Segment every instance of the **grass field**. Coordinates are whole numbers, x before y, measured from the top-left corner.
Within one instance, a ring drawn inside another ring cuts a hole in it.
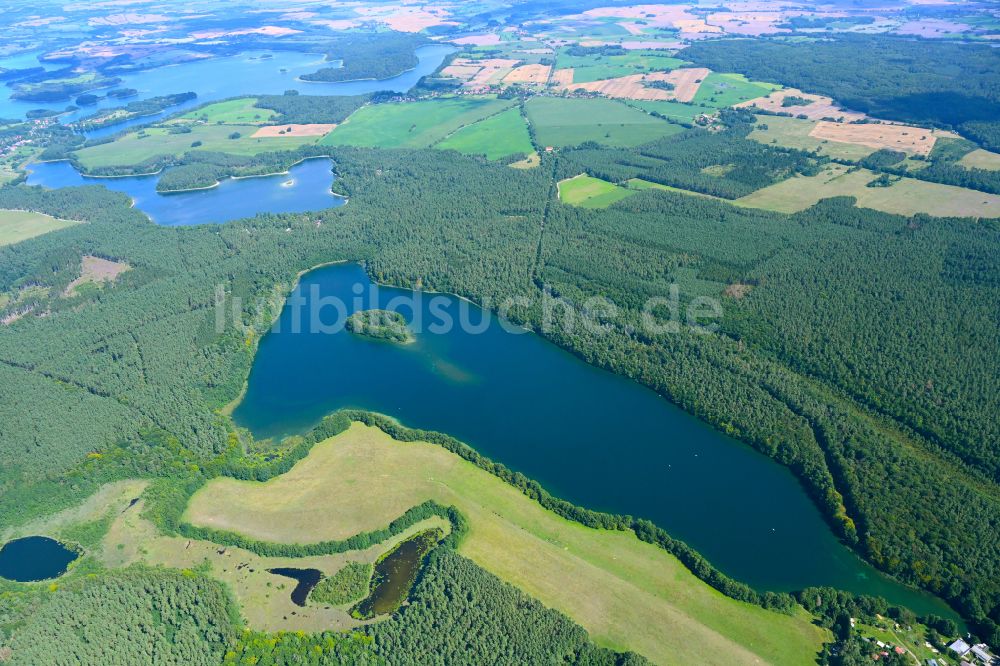
[[[349,615],[349,605],[334,607],[308,604],[305,608],[291,603],[290,594],[295,585],[292,580],[266,571],[275,567],[316,568],[329,577],[351,561],[372,563],[399,542],[421,531],[436,527],[447,531],[450,527],[449,522],[437,517],[419,522],[400,534],[370,548],[331,555],[300,558],[262,557],[242,549],[231,547],[223,548],[211,542],[162,535],[152,524],[141,517],[145,502],[140,501],[133,507],[120,500],[114,503],[115,517],[95,556],[107,567],[123,567],[139,562],[149,565],[185,569],[198,569],[223,582],[232,592],[249,627],[261,631],[299,631],[348,630],[362,623]]]
[[[577,67],[573,69],[573,83],[585,83],[619,77],[636,73],[634,68],[622,65],[606,64],[598,64],[589,66]]]
[[[139,499],[149,482],[143,480],[125,480],[106,484],[81,504],[17,527],[0,530],[0,542],[29,535],[47,535],[76,545],[81,534],[94,533],[88,527],[104,521],[108,530],[95,543],[84,543],[85,556],[94,558],[108,568],[125,567],[135,563],[183,569],[198,569],[225,583],[232,592],[249,627],[262,631],[304,631],[347,630],[361,624],[349,615],[349,604],[336,607],[315,606],[299,607],[290,602],[290,593],[295,584],[289,579],[268,573],[267,569],[278,567],[313,567],[331,576],[349,561],[372,562],[399,542],[418,532],[435,527],[448,531],[449,522],[437,517],[419,522],[396,536],[367,549],[334,555],[302,558],[261,557],[239,548],[223,548],[213,543],[163,535],[149,522],[141,517],[145,502]]]
[[[660,114],[665,117],[684,122],[693,122],[694,118],[703,113],[713,113],[713,109],[703,107],[699,105],[688,104],[672,101],[659,101],[636,100],[627,102],[629,105],[636,107],[648,112],[655,112]]]
[[[682,127],[651,116],[641,111],[631,108],[620,102],[604,99],[583,99],[544,97],[535,97],[526,103],[527,115],[535,130],[539,145],[556,147],[573,146],[590,140],[608,146],[634,146],[683,131]]]
[[[441,149],[451,149],[468,154],[483,154],[489,159],[496,159],[518,153],[528,154],[534,150],[527,128],[518,108],[511,108],[459,130],[434,146]]]
[[[85,148],[74,153],[84,169],[111,166],[131,166],[160,155],[180,155],[191,150],[216,151],[239,155],[254,155],[259,153],[294,149],[304,144],[317,142],[321,137],[297,136],[293,134],[264,138],[250,138],[258,129],[256,125],[228,125],[207,124],[203,125],[191,125],[191,133],[170,133],[167,128],[157,127],[145,129],[145,136],[139,132],[131,132],[112,142]],[[235,140],[228,137],[237,131],[241,136]],[[196,141],[201,141],[201,146],[191,146]]]
[[[26,211],[8,210],[0,209],[0,246],[10,245],[37,236],[71,226],[80,222],[59,219],[40,213]]]
[[[818,148],[821,154],[840,159],[855,161],[860,160],[875,152],[875,148],[862,145],[824,140],[810,136],[818,121],[790,117],[759,115],[757,119],[757,127],[747,137],[764,144],[774,144],[790,148],[812,151]],[[766,125],[766,129],[758,128]]]
[[[627,68],[631,70],[625,74],[646,70],[671,70],[686,64],[686,61],[652,51],[635,50],[623,55],[589,55],[575,56],[568,53],[565,47],[557,53],[556,64],[558,68],[581,68],[597,66],[614,66]]]
[[[458,130],[499,112],[512,105],[513,101],[488,98],[449,98],[412,102],[381,104],[362,107],[320,142],[325,144],[388,148],[403,147],[417,148],[431,146]]]
[[[558,517],[507,484],[435,444],[396,442],[380,431],[356,423],[346,432],[320,444],[289,472],[264,484],[226,479],[213,480],[193,497],[185,517],[193,523],[234,530],[263,539],[302,543],[341,538],[386,524],[410,507],[429,498],[459,508],[469,519],[470,531],[459,552],[553,608],[562,611],[586,628],[597,643],[619,649],[633,649],[658,663],[753,663],[810,664],[827,634],[810,623],[805,611],[790,617],[731,600],[701,582],[668,553],[627,533],[591,529]]]
[[[781,85],[761,82],[754,82],[747,80],[745,76],[739,74],[711,72],[703,81],[694,98],[694,103],[704,103],[717,108],[726,107],[765,95],[774,90],[781,88]]]
[[[566,204],[588,208],[604,208],[633,194],[630,190],[606,181],[583,174],[560,181],[558,185],[559,200]]]
[[[210,104],[185,114],[181,118],[185,120],[198,120],[209,123],[240,124],[254,124],[266,122],[277,114],[272,110],[253,107],[257,100],[256,98],[242,98]]]
[[[857,205],[891,213],[910,215],[921,212],[936,216],[1000,217],[1000,196],[958,187],[905,178],[889,187],[866,187],[877,176],[873,172],[863,169],[848,174],[848,167],[832,164],[816,176],[792,178],[759,190],[736,201],[738,205],[788,212],[804,210],[823,198],[838,196],[853,196],[857,198]]]
[[[976,149],[963,156],[959,162],[962,165],[969,168],[974,168],[990,170],[1000,170],[1000,154],[981,149]]]
[[[644,190],[653,189],[673,192],[721,201],[730,201],[715,196],[662,184],[644,180],[640,178],[633,178],[627,181],[628,188],[635,190]]]

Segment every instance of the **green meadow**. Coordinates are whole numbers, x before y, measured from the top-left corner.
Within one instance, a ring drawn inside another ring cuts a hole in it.
[[[575,68],[602,65],[627,67],[633,70],[647,69],[652,70],[665,70],[674,69],[686,63],[686,61],[665,55],[661,52],[646,50],[638,50],[619,55],[572,55],[568,53],[568,49],[563,48],[557,53],[556,64],[558,68]]]
[[[405,102],[365,106],[354,113],[342,124],[321,140],[322,144],[388,148],[406,147],[411,148],[427,147],[435,144],[461,129],[500,112],[513,105],[514,101],[489,98],[447,98],[412,102]]]
[[[629,105],[651,113],[654,112],[672,120],[690,123],[699,115],[705,113],[713,113],[714,109],[698,105],[672,101],[648,100],[634,100],[628,102]]]
[[[289,472],[264,483],[221,478],[211,481],[191,499],[185,520],[279,542],[304,543],[343,538],[387,524],[410,507],[429,499],[458,508],[469,520],[469,531],[458,552],[582,625],[596,642],[607,647],[636,650],[656,663],[804,664],[813,661],[827,632],[813,625],[805,610],[787,616],[726,597],[698,579],[668,552],[637,539],[633,533],[592,529],[553,514],[509,484],[438,446],[423,442],[398,442],[376,428],[355,423],[345,432],[319,444]],[[343,554],[341,559],[362,559],[353,554]]]
[[[10,245],[30,238],[78,224],[80,222],[59,219],[37,212],[13,210],[0,210],[0,246]]]
[[[750,81],[744,76],[740,74],[711,72],[704,80],[700,86],[693,100],[696,103],[704,103],[717,108],[729,107],[741,102],[763,96],[776,89],[781,89],[780,85],[768,83]]]
[[[556,147],[575,146],[588,141],[610,146],[633,146],[681,132],[683,128],[616,101],[605,99],[586,99],[538,97],[529,100],[526,104],[527,115],[534,128],[539,145]]]
[[[589,208],[604,208],[633,194],[630,190],[606,181],[583,174],[558,182],[559,200],[569,205]]]
[[[183,115],[181,119],[202,121],[208,123],[243,124],[265,123],[277,114],[274,110],[254,107],[258,98],[239,98],[210,104]]]
[[[901,178],[888,187],[869,187],[868,184],[876,178],[877,174],[866,169],[852,171],[846,166],[834,163],[815,176],[796,176],[759,190],[736,201],[737,205],[760,208],[789,213],[804,210],[822,199],[840,196],[851,196],[856,198],[858,206],[903,215],[913,215],[921,212],[940,217],[969,217],[1000,218],[1000,196],[969,189],[908,178]]]
[[[519,153],[531,153],[534,149],[524,120],[518,108],[511,108],[459,130],[434,146],[440,149],[450,149],[467,154],[483,154],[489,159],[496,159]]]
[[[126,134],[112,142],[93,146],[76,151],[75,155],[84,170],[102,167],[135,165],[162,155],[179,156],[191,150],[214,151],[238,155],[255,155],[259,153],[294,149],[305,144],[316,143],[318,137],[287,135],[263,138],[251,138],[258,128],[254,125],[239,125],[197,124],[190,126],[191,132],[173,133],[166,127],[154,127]],[[238,138],[232,138],[234,133],[239,134]]]

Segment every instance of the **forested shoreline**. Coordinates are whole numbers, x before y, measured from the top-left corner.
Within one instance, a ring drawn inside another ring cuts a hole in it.
[[[394,77],[416,66],[418,60],[413,49],[433,42],[420,35],[393,32],[376,35],[350,35],[332,39],[333,44],[327,50],[326,57],[328,61],[341,61],[340,67],[327,67],[301,77],[305,81],[315,81],[330,82],[370,79],[380,80]]]

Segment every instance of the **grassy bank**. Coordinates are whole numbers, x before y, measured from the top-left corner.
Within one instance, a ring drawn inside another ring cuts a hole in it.
[[[396,442],[382,431],[355,423],[349,430],[318,445],[289,472],[266,483],[244,482],[223,478],[213,480],[193,497],[184,519],[198,525],[236,531],[264,540],[305,543],[344,538],[388,523],[410,507],[428,499],[455,506],[469,519],[470,531],[459,552],[550,606],[564,612],[588,630],[599,645],[636,651],[658,662],[752,663],[756,661],[795,664],[811,661],[826,634],[809,623],[806,613],[791,617],[732,600],[699,581],[671,555],[626,533],[590,529],[549,512],[511,486],[434,444]]]

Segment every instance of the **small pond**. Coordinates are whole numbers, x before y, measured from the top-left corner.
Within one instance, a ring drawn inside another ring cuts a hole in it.
[[[55,578],[65,573],[69,565],[79,557],[79,553],[50,538],[42,536],[32,536],[9,541],[0,550],[0,577],[19,582],[32,582]]]
[[[291,593],[291,601],[302,608],[306,605],[306,601],[313,588],[315,588],[322,578],[322,572],[316,569],[287,568],[284,567],[268,569],[268,573],[291,578],[297,581],[297,584]]]
[[[435,529],[422,532],[403,542],[377,562],[374,568],[372,588],[369,596],[360,602],[357,607],[358,614],[367,618],[394,612],[406,599],[416,579],[426,555],[443,536],[440,530]]]

